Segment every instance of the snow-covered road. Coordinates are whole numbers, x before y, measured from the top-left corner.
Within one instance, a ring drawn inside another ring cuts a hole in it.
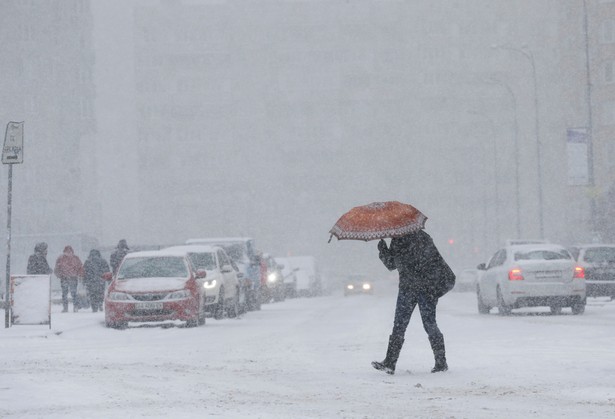
[[[263,306],[262,311],[249,313],[240,319],[208,320],[205,326],[194,329],[179,327],[138,327],[125,330],[105,329],[103,313],[59,313],[59,307],[54,306],[51,331],[47,326],[18,326],[0,330],[0,418],[131,418],[135,417],[310,418],[602,418],[615,417],[615,302],[591,299],[584,315],[572,316],[566,308],[561,316],[551,316],[548,309],[530,309],[506,317],[477,315],[475,295],[468,293],[451,293],[440,300],[438,320],[446,339],[450,371],[432,375],[433,358],[418,315],[413,316],[394,377],[371,369],[370,362],[384,357],[394,311],[395,283],[379,283],[374,296],[344,297],[340,294],[310,299],[295,299]]]

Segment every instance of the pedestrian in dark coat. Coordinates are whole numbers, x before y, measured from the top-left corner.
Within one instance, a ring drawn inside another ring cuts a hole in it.
[[[62,291],[63,312],[68,312],[68,292],[70,291],[72,298],[74,312],[78,311],[79,306],[77,298],[77,288],[79,279],[83,278],[84,272],[82,263],[78,256],[74,254],[74,252],[71,246],[66,246],[64,249],[63,254],[57,258],[54,273],[60,280]]]
[[[381,362],[371,362],[374,368],[393,374],[404,340],[405,333],[414,309],[418,304],[424,329],[427,333],[435,359],[435,365],[431,372],[447,371],[448,367],[446,362],[444,338],[436,322],[436,308],[438,299],[454,286],[455,278],[454,274],[439,252],[430,236],[423,229],[399,238],[392,238],[390,248],[383,239],[378,243],[379,255],[384,265],[390,270],[397,269],[399,274],[399,289],[392,333],[389,338],[389,343],[385,359]]]
[[[46,258],[47,254],[47,250],[48,246],[44,241],[35,245],[34,252],[33,254],[29,256],[27,267],[27,275],[48,275],[53,272],[48,263]]]
[[[125,239],[121,239],[118,243],[115,250],[112,254],[110,258],[110,262],[113,274],[115,275],[120,265],[124,258],[129,252],[130,250]]]
[[[93,312],[101,311],[103,310],[102,305],[104,297],[105,283],[102,275],[110,271],[109,265],[102,257],[100,251],[92,248],[84,265],[84,281],[92,309]]]

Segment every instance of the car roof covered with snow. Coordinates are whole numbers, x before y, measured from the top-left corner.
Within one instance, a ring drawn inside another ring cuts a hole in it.
[[[239,243],[249,241],[254,239],[250,237],[219,237],[217,238],[195,238],[186,240],[186,245],[199,244],[206,244],[227,243]]]
[[[187,244],[185,245],[181,245],[173,246],[162,249],[164,251],[170,250],[171,251],[182,251],[188,253],[214,253],[219,250],[224,250],[222,247],[213,245],[197,244]]]
[[[167,256],[184,257],[187,255],[187,251],[179,249],[164,249],[160,250],[155,250],[141,251],[129,253],[125,256],[125,259],[128,259],[144,257],[162,257]]]

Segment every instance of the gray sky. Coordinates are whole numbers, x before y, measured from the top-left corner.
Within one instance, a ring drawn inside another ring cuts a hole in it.
[[[195,236],[254,236],[262,250],[279,256],[312,254],[331,272],[385,274],[376,257],[375,243],[328,242],[328,231],[340,215],[352,207],[376,201],[397,200],[412,203],[429,217],[426,227],[453,265],[474,265],[490,255],[504,239],[516,236],[516,206],[519,201],[523,237],[538,237],[537,169],[531,65],[526,57],[493,45],[505,45],[532,50],[535,58],[542,130],[546,236],[554,240],[571,240],[570,215],[558,210],[565,197],[565,174],[559,164],[565,156],[564,127],[584,124],[583,118],[567,120],[563,117],[562,90],[553,80],[579,77],[575,70],[562,76],[560,67],[549,64],[562,58],[561,48],[571,21],[564,17],[577,12],[574,2],[538,1],[272,1],[265,2],[105,0],[91,2],[95,92],[96,132],[83,139],[85,155],[95,154],[95,163],[80,164],[90,203],[96,208],[80,216],[82,226],[92,215],[98,224],[101,244],[112,245],[121,237],[133,243],[176,243]],[[514,147],[520,150],[519,175],[515,176]],[[520,183],[521,196],[515,196],[515,183]],[[514,119],[518,121],[518,136],[514,136]]]

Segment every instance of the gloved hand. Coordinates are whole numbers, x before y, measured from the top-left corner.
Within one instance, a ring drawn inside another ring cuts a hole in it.
[[[388,250],[388,247],[384,239],[380,239],[377,246],[379,251],[382,252],[384,252]]]

